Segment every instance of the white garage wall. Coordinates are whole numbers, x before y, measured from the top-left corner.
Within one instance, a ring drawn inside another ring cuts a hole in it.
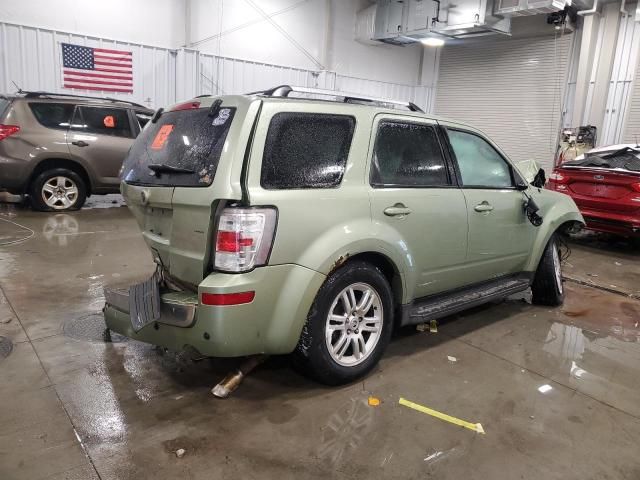
[[[186,49],[174,50],[127,42],[110,40],[58,31],[4,23],[0,23],[0,92],[16,92],[13,82],[24,90],[39,90],[95,96],[107,96],[140,103],[153,108],[164,106],[202,94],[231,94],[244,93],[284,84],[334,89],[374,96],[415,102],[426,109],[428,96],[422,87],[363,79],[326,72],[216,56]],[[133,52],[134,94],[121,94],[62,88],[60,42],[68,42],[87,46],[128,50]]]
[[[54,0],[1,0],[0,5],[0,22],[28,25],[48,29],[106,38],[125,39],[133,43],[148,44],[166,47],[178,47],[184,43],[185,29],[185,0]]]
[[[484,131],[515,161],[534,159],[541,165],[550,168],[553,162],[560,122],[561,106],[566,85],[567,61],[572,35],[565,35],[556,39],[552,36],[517,39],[489,39],[466,44],[445,46],[442,51],[440,59],[435,108],[437,114],[467,122]]]
[[[219,56],[246,59],[251,61],[285,65],[311,70],[330,70],[342,75],[399,84],[413,85],[417,83],[423,46],[394,47],[382,44],[375,46],[362,44],[355,41],[355,13],[371,3],[360,0],[189,0],[191,27],[187,42],[188,47]]]
[[[432,88],[365,79],[337,74],[333,72],[324,72],[211,55],[188,49],[180,49],[177,54],[176,99],[181,100],[204,94],[240,94],[285,84],[297,86],[315,87],[383,98],[414,102],[422,108],[428,111]]]
[[[175,53],[168,49],[74,34],[63,32],[4,23],[0,23],[0,92],[16,92],[15,82],[22,90],[43,90],[52,92],[114,97],[143,104],[153,108],[175,102]],[[134,94],[120,94],[109,92],[99,92],[74,89],[63,89],[60,65],[61,61],[61,42],[67,42],[86,46],[127,50],[133,52]]]

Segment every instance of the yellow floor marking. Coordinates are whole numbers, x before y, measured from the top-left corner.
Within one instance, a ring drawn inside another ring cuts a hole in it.
[[[485,435],[485,431],[480,423],[471,423],[437,411],[419,404],[410,401],[400,397],[399,402],[400,404],[418,411],[432,416],[448,422],[477,432]]]

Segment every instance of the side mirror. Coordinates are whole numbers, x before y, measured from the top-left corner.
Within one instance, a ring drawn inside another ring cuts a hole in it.
[[[543,188],[546,183],[546,175],[544,169],[540,168],[531,183],[534,186],[538,188]]]

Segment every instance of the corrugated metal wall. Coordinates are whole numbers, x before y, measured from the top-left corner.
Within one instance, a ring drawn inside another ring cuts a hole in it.
[[[435,108],[437,114],[467,122],[484,131],[515,161],[531,159],[548,168],[552,167],[561,115],[561,106],[567,82],[567,59],[572,35],[565,35],[560,37],[538,37],[522,39],[489,39],[468,44],[447,46],[441,53]]]
[[[639,59],[640,35],[640,24],[634,21],[634,17],[630,14],[627,18],[626,48],[614,67],[614,77],[615,75],[615,66],[619,66],[621,71],[616,89],[622,97],[621,101],[617,97],[612,100],[610,92],[609,98],[614,108],[620,108],[616,128],[616,135],[611,143],[635,143],[640,140],[640,63]],[[631,9],[633,5],[626,8]]]
[[[602,132],[598,143],[602,145],[621,143],[624,135],[623,131],[624,119],[627,114],[631,98],[631,87],[633,80],[640,47],[640,24],[636,22],[633,15],[621,18],[615,55],[604,119]]]
[[[175,102],[175,52],[168,49],[94,37],[77,35],[68,33],[5,23],[0,23],[0,92],[16,92],[13,82],[24,90],[41,90],[97,96],[108,96],[137,102],[153,107],[169,104]],[[61,65],[61,41],[86,46],[127,50],[133,52],[134,76],[134,94],[121,94],[62,88]]]
[[[196,95],[209,94],[239,94],[284,84],[320,88],[390,99],[412,101],[424,108],[428,108],[431,101],[431,88],[364,79],[342,75],[331,72],[321,72],[212,55],[182,48],[178,53],[177,62],[178,67],[177,86],[178,98],[189,98]]]
[[[429,111],[432,101],[432,88],[391,83],[340,75],[333,72],[321,72],[212,55],[189,49],[175,50],[31,27],[0,22],[0,92],[16,92],[12,81],[24,90],[40,90],[96,96],[108,96],[141,103],[156,108],[204,94],[236,94],[259,90],[283,84],[331,89],[372,96],[414,102]],[[134,93],[130,95],[62,88],[60,42],[67,42],[85,46],[128,50],[133,52]]]

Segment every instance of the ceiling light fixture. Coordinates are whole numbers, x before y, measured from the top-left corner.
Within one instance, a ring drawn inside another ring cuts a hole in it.
[[[427,46],[436,47],[443,46],[445,43],[445,41],[439,38],[430,37],[426,37],[428,38],[420,39],[421,43]]]

